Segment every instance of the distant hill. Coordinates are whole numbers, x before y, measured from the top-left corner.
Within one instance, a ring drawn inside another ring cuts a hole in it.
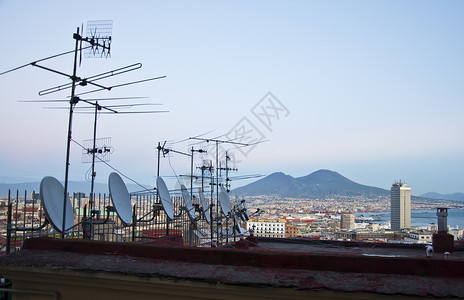
[[[16,196],[16,191],[18,191],[20,197],[23,197],[26,190],[28,198],[34,190],[37,193],[39,193],[40,187],[40,182],[28,182],[26,183],[20,183],[10,184],[0,183],[0,196],[4,197],[8,196],[8,191],[11,190],[12,196]],[[68,189],[71,193],[78,192],[83,193],[88,196],[90,192],[90,182],[80,181],[68,181]],[[108,185],[105,183],[97,183],[97,181],[94,185],[94,192],[97,194],[104,194],[108,195],[109,193]],[[140,186],[133,184],[127,184],[127,188],[129,192],[142,190]],[[65,184],[62,182],[63,186]]]
[[[445,194],[441,194],[433,192],[429,192],[420,196],[421,197],[433,199],[444,200],[460,201],[464,201],[464,193],[459,193]]]
[[[373,196],[388,196],[391,192],[388,190],[359,184],[343,176],[336,172],[322,169],[312,173],[306,176],[295,178],[280,172],[275,173],[242,187],[237,188],[232,191],[232,194],[246,196],[271,195],[276,195],[284,197],[307,198],[322,197],[332,195],[341,195],[354,196],[358,195]]]

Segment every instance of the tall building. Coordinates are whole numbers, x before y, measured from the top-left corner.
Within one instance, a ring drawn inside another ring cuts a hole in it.
[[[391,188],[391,230],[395,231],[399,231],[404,228],[411,228],[411,187],[408,186],[400,181],[393,184]]]
[[[355,215],[351,213],[343,213],[342,215],[341,213],[340,228],[343,229],[354,229],[355,227]]]

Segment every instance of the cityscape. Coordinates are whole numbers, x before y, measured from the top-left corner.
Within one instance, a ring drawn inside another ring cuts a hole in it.
[[[286,223],[286,233],[276,234],[272,232],[255,232],[259,236],[294,237],[314,238],[332,240],[348,240],[403,243],[431,243],[432,234],[437,232],[437,220],[436,211],[437,207],[446,207],[450,210],[464,210],[464,204],[455,201],[422,199],[415,197],[411,207],[413,211],[428,211],[435,218],[428,218],[429,225],[413,227],[410,222],[411,214],[409,210],[409,224],[404,225],[396,231],[391,230],[391,220],[390,216],[391,198],[386,196],[375,199],[363,197],[335,196],[330,199],[279,199],[271,196],[249,197],[249,207],[260,208],[259,216],[252,217],[253,221],[249,223],[247,229],[253,228],[253,226],[261,227],[268,223]],[[464,231],[463,227],[448,229],[456,240],[462,240]],[[411,239],[407,237],[419,233],[428,239]],[[383,219],[378,218],[380,214],[384,215]]]
[[[129,201],[133,207],[132,220],[123,220],[121,208],[114,197],[94,197],[93,202],[82,193],[76,193],[71,197],[73,220],[69,223],[73,226],[63,234],[59,224],[43,205],[44,197],[36,193],[12,196],[0,199],[0,262],[9,279],[3,279],[6,285],[22,282],[24,275],[15,276],[8,270],[15,270],[15,258],[24,256],[19,263],[31,264],[44,264],[46,274],[49,265],[56,265],[58,261],[68,261],[70,255],[85,255],[86,259],[73,258],[80,262],[88,261],[89,253],[95,253],[99,262],[102,254],[107,262],[115,260],[113,253],[132,253],[127,258],[126,277],[134,271],[138,279],[143,273],[137,267],[137,257],[142,250],[153,254],[143,254],[142,266],[151,266],[151,261],[146,258],[155,255],[156,262],[162,257],[167,257],[166,263],[175,260],[171,276],[182,278],[186,274],[178,274],[179,266],[177,260],[186,261],[196,250],[222,248],[221,252],[197,253],[202,257],[209,257],[208,261],[224,253],[233,261],[235,255],[251,254],[265,257],[269,251],[277,251],[280,259],[265,265],[273,275],[277,268],[286,269],[291,264],[293,251],[298,255],[320,256],[321,261],[330,253],[337,259],[346,260],[345,265],[361,251],[362,255],[379,259],[386,257],[403,257],[407,258],[426,255],[430,259],[436,251],[434,262],[442,255],[447,259],[451,254],[452,263],[460,262],[464,228],[447,226],[448,211],[464,211],[464,203],[446,200],[433,200],[411,196],[411,187],[401,182],[393,182],[389,196],[337,196],[321,199],[282,198],[275,196],[236,197],[227,204],[223,197],[225,190],[221,191],[219,201],[209,209],[210,220],[202,200],[195,196],[190,210],[186,196],[174,193],[170,198],[173,216],[155,197],[138,195]],[[352,289],[383,294],[392,292],[409,295],[422,295],[424,287],[417,279],[409,281],[409,289],[398,283],[404,281],[403,275],[395,275],[387,290],[352,282],[353,277],[347,273],[348,291]],[[456,288],[459,277],[440,282],[440,289],[425,290],[433,295],[464,295]],[[299,294],[317,290],[322,286],[327,290],[338,289],[327,278],[321,277],[316,286],[296,285]],[[223,283],[232,282],[249,285],[248,271],[238,272],[234,268],[228,279],[222,278]],[[76,294],[76,288],[80,291],[88,291],[89,282],[80,280],[81,287],[70,287],[60,284],[59,293],[65,295]],[[418,211],[427,212],[427,226],[413,226],[414,214]],[[24,289],[24,293],[42,293],[42,288],[57,289],[57,285],[40,283],[36,286],[40,292],[32,290],[30,286]],[[103,274],[120,273],[122,258],[116,258],[111,271],[106,266]],[[375,272],[387,272],[391,263],[378,260],[375,264]],[[199,272],[198,266],[193,266],[194,278],[201,281],[210,276],[209,270],[205,273]],[[357,264],[356,270],[369,281],[372,275],[365,270],[369,264]],[[269,279],[256,279],[261,285],[252,292],[260,294],[262,286],[270,284]],[[293,274],[290,278],[278,280],[284,287],[294,279]],[[216,263],[220,269],[229,264],[222,258]],[[86,279],[89,265],[79,265]],[[409,271],[424,276],[418,265]],[[282,299],[290,297],[279,287],[274,292],[283,292]],[[107,285],[104,289],[114,294],[113,285]],[[91,264],[100,273],[101,262]],[[131,289],[131,293],[139,294],[145,290]],[[86,211],[87,207],[92,207],[90,220]],[[322,264],[326,268],[331,268],[330,260]],[[48,277],[40,271],[37,279]],[[253,260],[245,263],[247,267],[254,265]],[[182,247],[188,251],[184,254],[178,253]],[[4,292],[15,293],[15,289],[5,289]],[[121,283],[128,284],[127,278],[123,276]],[[420,251],[416,246],[430,247]],[[284,260],[283,265],[279,267],[279,260]],[[227,249],[240,252],[227,253]],[[296,241],[301,246],[292,246]],[[72,262],[74,271],[77,264]],[[249,247],[257,247],[253,252]],[[41,251],[49,251],[47,256]],[[168,251],[164,255],[158,251]],[[347,251],[355,252],[347,256]],[[161,248],[152,248],[159,244]],[[288,247],[294,250],[282,250]],[[438,280],[434,277],[426,280]],[[130,250],[126,247],[137,247]]]
[[[429,199],[418,197],[411,197],[411,188],[402,182],[395,182],[392,187],[390,196],[357,196],[335,195],[321,199],[315,198],[306,199],[296,198],[285,198],[278,196],[245,196],[249,219],[238,220],[238,225],[246,230],[246,236],[252,232],[256,237],[290,238],[296,238],[341,241],[358,241],[390,243],[421,244],[431,244],[433,234],[438,232],[437,208],[443,207],[452,212],[464,212],[464,203],[456,201]],[[20,201],[16,202],[16,212],[13,218],[16,225],[33,227],[34,223],[39,224],[43,218],[38,213],[43,209],[39,201],[39,194],[31,195],[36,201]],[[6,239],[8,220],[8,198],[0,198],[0,237],[2,253],[6,250]],[[74,201],[76,223],[83,217],[83,207],[89,204],[89,198],[79,198],[78,202]],[[129,239],[123,226],[119,223],[119,235],[106,234],[98,239],[119,241]],[[458,225],[447,227],[448,232],[452,234],[456,243],[460,243],[464,238],[464,228]],[[419,220],[427,222],[416,227],[411,221],[411,214],[416,211],[427,213],[427,218]],[[160,217],[156,220],[160,225],[150,233],[152,237],[163,235],[162,229],[166,220]],[[138,215],[142,215],[147,213],[148,204],[139,204]],[[199,227],[203,227],[203,232],[207,232],[209,227],[205,220],[199,220]],[[182,206],[182,199],[174,195],[173,199],[179,210]],[[117,214],[111,213],[112,226],[118,226]],[[141,228],[137,236],[142,236],[148,232],[146,226]],[[99,218],[104,218],[107,213],[103,208],[98,211]],[[179,231],[183,226],[178,225],[176,232],[185,235],[185,228]],[[233,207],[239,202],[240,196],[231,201]],[[207,233],[197,237],[203,241],[207,240]],[[199,208],[202,204],[195,197],[194,202]],[[179,223],[185,222],[186,218],[180,218]],[[137,202],[154,201],[145,199]],[[402,201],[400,204],[400,193]]]
[[[373,299],[464,298],[464,183],[462,96],[464,2],[454,1],[285,1],[170,1],[104,2],[81,0],[76,6],[57,0],[46,1],[0,1],[0,29],[6,45],[1,48],[0,88],[2,100],[0,174],[0,300],[61,299]]]

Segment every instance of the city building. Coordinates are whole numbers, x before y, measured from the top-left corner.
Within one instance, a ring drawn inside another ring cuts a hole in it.
[[[340,225],[340,229],[354,229],[355,227],[355,215],[351,213],[343,213],[342,215],[341,213]]]
[[[433,232],[432,232],[425,230],[418,230],[420,231],[411,232],[410,231],[409,236],[404,237],[404,242],[410,244],[432,244],[432,240]]]
[[[248,221],[246,226],[247,226],[246,230],[249,231],[250,229],[254,230],[254,235],[261,237],[271,237],[284,238],[286,231],[286,222],[283,220],[269,220],[261,219],[257,221]]]
[[[464,229],[460,228],[450,228],[448,231],[448,233],[454,236],[454,240],[462,240],[464,237]]]
[[[297,225],[287,223],[286,226],[286,232],[285,237],[288,238],[292,238],[301,236],[301,234],[297,226]]]
[[[367,241],[371,242],[375,241],[386,242],[391,242],[395,241],[397,242],[402,241],[407,234],[403,233],[389,231],[379,232],[366,231],[354,230],[350,230],[348,231],[337,231],[335,234],[334,239],[340,241]]]
[[[393,184],[391,188],[391,230],[396,231],[400,231],[401,229],[410,228],[411,226],[411,187],[408,186],[400,181]]]

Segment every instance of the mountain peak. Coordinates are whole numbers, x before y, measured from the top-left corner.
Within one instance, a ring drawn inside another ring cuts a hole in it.
[[[354,182],[334,171],[325,169],[321,169],[302,177],[294,178],[281,172],[276,172],[251,184],[236,189],[232,192],[237,195],[247,195],[251,196],[266,195],[276,195],[284,197],[311,198],[332,195],[353,195],[380,194],[385,195],[389,192],[379,188],[362,185]]]
[[[304,177],[317,177],[317,178],[330,180],[331,179],[341,179],[341,178],[345,179],[349,180],[348,179],[338,173],[337,172],[325,169],[320,169]]]
[[[270,177],[277,177],[275,178],[280,177],[285,177],[290,175],[287,175],[282,172],[275,172],[267,176]]]
[[[336,175],[334,174],[340,175],[337,172],[326,169],[320,169],[316,171],[315,171],[309,175],[314,174],[325,174]]]

